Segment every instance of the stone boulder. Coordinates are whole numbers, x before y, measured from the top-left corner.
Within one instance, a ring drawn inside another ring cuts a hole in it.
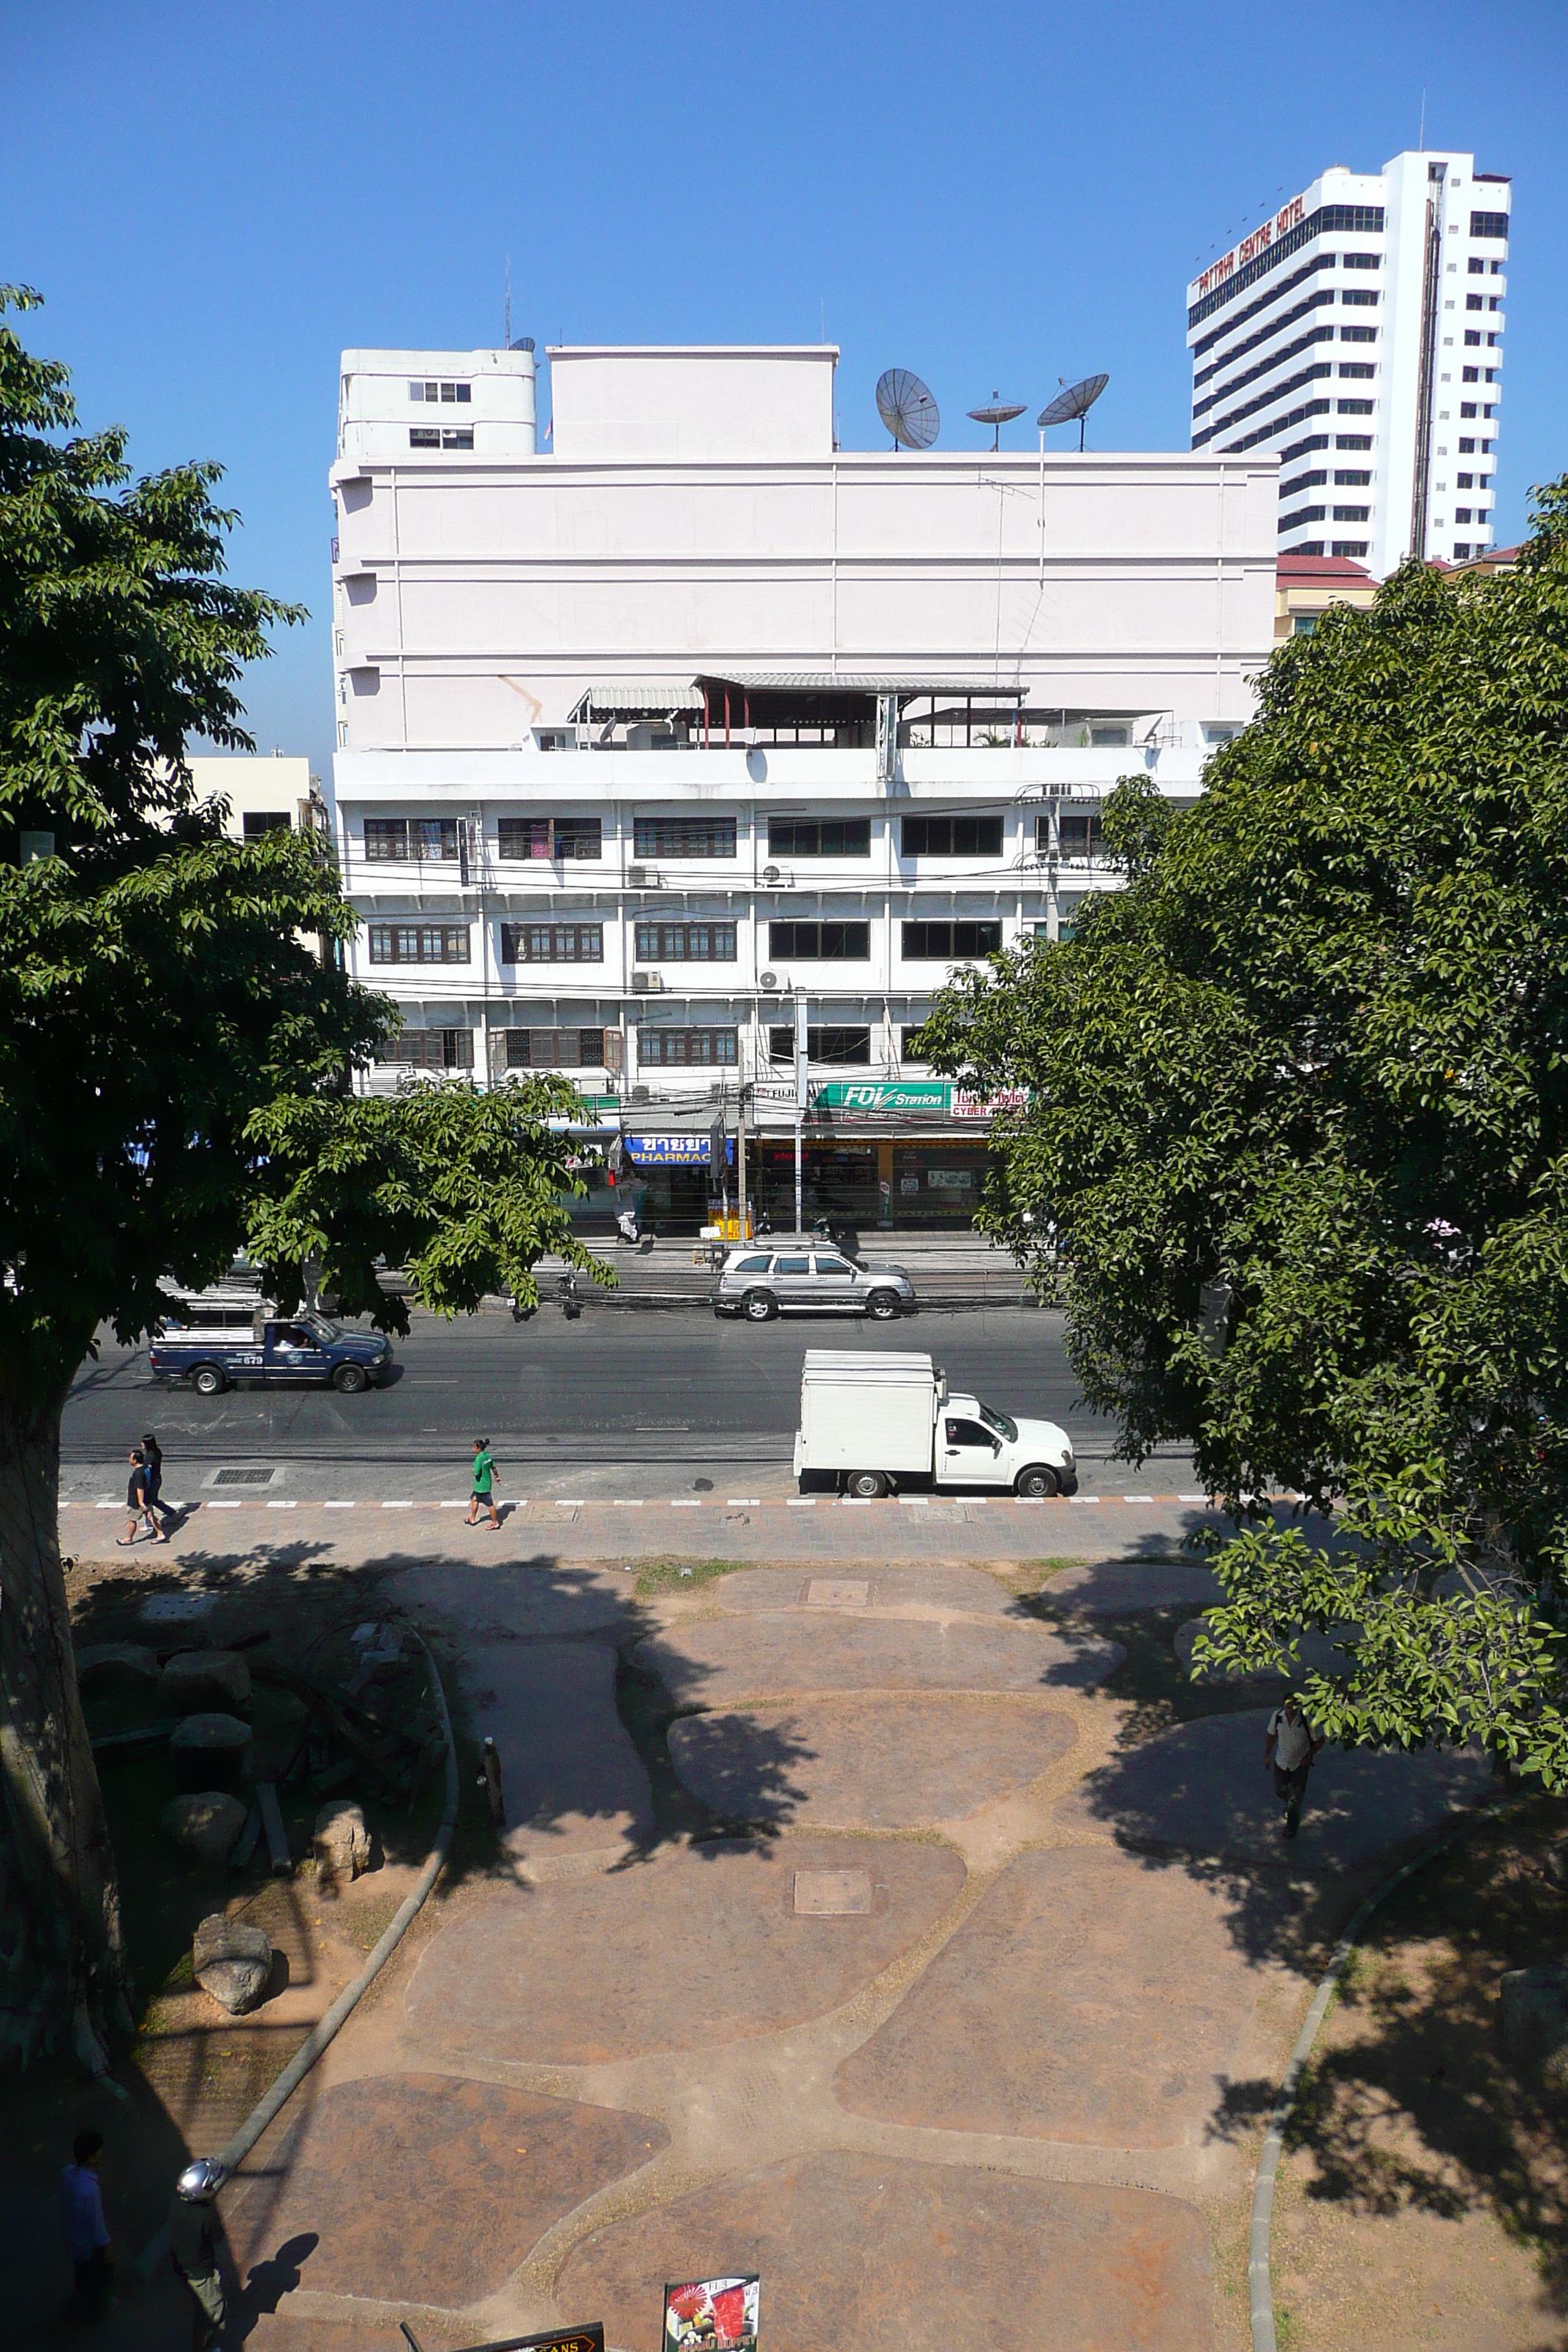
[[[1544,2067],[1568,2047],[1568,1968],[1558,1965],[1542,1965],[1506,1972],[1500,1980],[1503,2040],[1510,2056],[1526,2064]],[[1559,2061],[1553,2075],[1566,2062]]]
[[[195,1650],[177,1654],[164,1664],[160,1681],[161,1702],[173,1712],[185,1714],[205,1708],[217,1707],[237,1715],[249,1706],[252,1688],[250,1672],[244,1657],[229,1651]]]
[[[223,1862],[245,1824],[246,1807],[231,1794],[219,1790],[206,1790],[181,1795],[164,1809],[161,1818],[163,1826],[177,1843],[205,1864],[216,1866]]]
[[[264,1999],[274,1965],[271,1941],[261,1928],[216,1914],[200,1921],[193,1943],[193,1968],[197,1982],[227,2013],[239,2015],[253,2009]]]
[[[320,1873],[329,1880],[351,1882],[370,1866],[371,1843],[360,1805],[349,1800],[334,1800],[321,1806],[314,1826],[313,1845]]]
[[[189,1715],[174,1727],[170,1742],[176,1780],[184,1789],[192,1791],[219,1787],[233,1787],[246,1776],[251,1727],[228,1713],[206,1712]]]
[[[78,1684],[85,1689],[152,1690],[159,1685],[160,1672],[155,1653],[150,1648],[133,1643],[110,1643],[85,1646],[75,1653]]]

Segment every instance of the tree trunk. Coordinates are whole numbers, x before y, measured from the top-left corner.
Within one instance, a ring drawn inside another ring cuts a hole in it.
[[[0,2066],[70,2045],[95,2075],[107,2070],[104,2039],[112,2029],[131,2029],[117,1882],[102,1800],[80,1702],[58,1544],[58,1464],[61,1399],[24,1403],[0,1374],[0,1769],[5,1801],[0,1824]]]

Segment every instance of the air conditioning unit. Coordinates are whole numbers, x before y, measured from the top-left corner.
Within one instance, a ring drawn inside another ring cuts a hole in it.
[[[651,886],[653,879],[652,869],[644,866],[633,864],[626,867],[626,881],[629,887],[637,889],[646,888]]]
[[[760,986],[765,992],[773,992],[778,991],[781,986],[780,977],[773,970],[765,970],[760,975]]]
[[[771,886],[777,885],[782,877],[782,870],[776,864],[770,864],[763,866],[762,878],[764,884]]]
[[[634,971],[632,977],[633,992],[648,993],[663,992],[665,985],[663,973],[647,971]]]

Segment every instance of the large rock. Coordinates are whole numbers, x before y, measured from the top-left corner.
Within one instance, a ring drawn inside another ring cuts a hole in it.
[[[361,1807],[351,1800],[333,1800],[323,1805],[317,1815],[312,1842],[320,1871],[328,1879],[351,1882],[370,1866],[371,1843]]]
[[[247,1774],[250,1726],[228,1713],[205,1712],[189,1715],[174,1727],[170,1742],[177,1782],[187,1790],[234,1786]]]
[[[158,1686],[160,1672],[155,1653],[150,1648],[132,1643],[110,1643],[85,1646],[75,1653],[78,1685],[96,1690],[108,1689],[145,1690]]]
[[[1542,1965],[1507,1972],[1501,1979],[1502,2025],[1505,2046],[1510,2057],[1528,2064],[1542,2065],[1568,2045],[1568,1967]]]
[[[246,1808],[233,1796],[218,1790],[183,1794],[167,1806],[161,1816],[163,1825],[177,1843],[204,1864],[216,1865],[223,1862],[245,1824]]]
[[[272,1971],[273,1955],[269,1938],[261,1928],[216,1914],[201,1920],[193,1943],[193,1968],[198,1984],[230,2014],[243,2014],[255,2007],[264,1998]]]
[[[176,1654],[163,1667],[159,1691],[163,1705],[174,1712],[184,1714],[205,1708],[219,1707],[237,1715],[250,1704],[252,1685],[248,1665],[243,1657],[232,1652],[198,1650]]]

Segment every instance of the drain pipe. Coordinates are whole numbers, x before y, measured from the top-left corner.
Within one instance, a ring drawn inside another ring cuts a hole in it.
[[[458,1811],[458,1769],[451,1722],[439,1672],[423,1637],[409,1628],[429,1667],[433,1693],[446,1743],[444,1811],[433,1844],[416,1885],[373,1949],[362,1971],[338,1997],[216,2158],[226,2175],[233,2173],[283,2108],[384,1967],[429,1895],[447,1859]],[[168,2250],[169,2233],[165,2225],[139,2257],[135,2268],[147,2278]]]
[[[1249,2246],[1248,2276],[1252,2352],[1279,2352],[1271,2281],[1271,2223],[1277,2170],[1283,2149],[1283,2137],[1315,2040],[1352,1951],[1373,1914],[1405,1882],[1481,1822],[1495,1819],[1507,1806],[1494,1804],[1479,1810],[1402,1867],[1371,1893],[1356,1911],[1336,1946],[1309,2008],[1271,2113],[1256,2175]]]

